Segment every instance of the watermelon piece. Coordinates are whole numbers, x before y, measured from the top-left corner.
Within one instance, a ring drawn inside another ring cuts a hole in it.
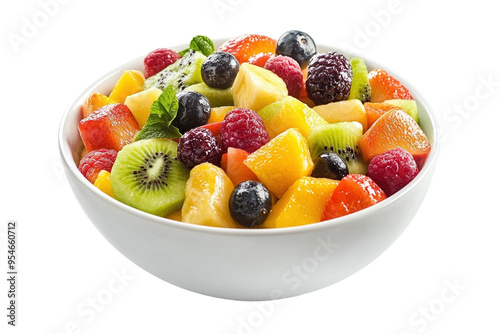
[[[103,106],[80,121],[78,126],[82,140],[86,148],[87,152],[100,149],[112,149],[119,151],[127,144],[133,142],[135,136],[139,129],[138,123],[128,107],[123,104],[111,104]]]
[[[252,180],[258,181],[258,179],[255,175],[243,162],[247,157],[249,153],[239,148],[229,147],[227,153],[223,154],[221,161],[221,166],[231,180],[235,186],[243,181]]]

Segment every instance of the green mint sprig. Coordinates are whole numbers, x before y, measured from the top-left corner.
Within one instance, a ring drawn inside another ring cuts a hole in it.
[[[137,135],[136,140],[137,141],[145,139],[158,138],[179,138],[181,135],[177,127],[171,124],[177,114],[178,108],[178,102],[175,91],[171,86],[167,86],[157,100],[153,102],[150,110],[150,114],[144,126]]]
[[[196,35],[198,36],[193,37],[189,45],[189,48],[184,50],[178,53],[182,56],[190,51],[191,49],[199,52],[203,54],[208,57],[211,54],[215,51],[215,47],[213,41],[209,38],[205,36],[201,35]]]

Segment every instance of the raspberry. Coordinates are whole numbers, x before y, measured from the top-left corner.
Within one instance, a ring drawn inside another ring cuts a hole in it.
[[[353,75],[352,68],[348,60],[340,53],[332,51],[327,53],[318,54],[311,59],[308,68],[308,75],[306,81],[306,89],[310,99],[317,105],[326,104],[333,102],[347,99],[350,93]]]
[[[400,190],[416,177],[419,172],[418,167],[412,155],[406,150],[402,148],[397,148],[385,152],[374,157],[369,163],[367,175],[371,178],[383,189],[387,196],[390,196]]]
[[[271,58],[275,56],[275,54],[269,52],[265,53],[261,52],[249,58],[248,62],[251,64],[261,67],[264,67],[267,61]]]
[[[92,183],[94,183],[98,175],[101,170],[105,170],[111,173],[111,169],[116,159],[117,155],[117,151],[112,149],[97,149],[99,150],[94,150],[86,154],[80,161],[78,168],[81,173]]]
[[[249,109],[239,108],[233,110],[226,114],[224,121],[222,123],[220,131],[220,136],[222,144],[223,152],[226,152],[228,147],[233,147],[241,149],[251,153],[255,151],[268,142],[269,142],[269,136],[266,130],[262,118],[254,111]]]
[[[151,52],[145,57],[144,62],[144,75],[146,79],[156,74],[176,61],[182,57],[176,52],[170,49],[164,48],[160,48]]]
[[[197,127],[183,134],[179,140],[177,158],[185,167],[190,168],[205,162],[211,163],[215,165],[220,165],[221,156],[222,154],[220,145],[216,138],[210,130],[202,127]]]
[[[271,58],[265,64],[264,68],[271,71],[283,79],[286,84],[288,90],[288,94],[293,97],[298,98],[304,82],[302,73],[301,68],[297,61],[292,58],[287,56],[283,56],[279,55]]]

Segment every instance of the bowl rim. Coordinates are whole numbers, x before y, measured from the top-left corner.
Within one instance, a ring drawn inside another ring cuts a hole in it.
[[[64,133],[70,117],[80,105],[82,100],[97,86],[109,78],[126,69],[129,65],[141,62],[146,55],[139,56],[121,65],[106,73],[85,88],[75,100],[66,109],[60,121],[58,133],[58,146],[62,162],[66,166],[65,170],[70,172],[87,189],[101,200],[140,219],[174,228],[201,233],[237,236],[241,237],[254,236],[262,237],[266,236],[289,235],[333,228],[368,218],[372,211],[381,209],[397,201],[408,193],[434,169],[440,149],[440,131],[436,117],[434,113],[417,89],[407,81],[399,76],[387,66],[383,66],[367,57],[326,44],[317,44],[318,54],[327,50],[340,52],[350,59],[354,57],[362,57],[369,68],[379,67],[384,69],[400,81],[411,91],[414,98],[426,111],[429,124],[432,130],[432,134],[426,134],[428,138],[432,135],[431,139],[431,150],[423,167],[412,181],[397,193],[374,205],[348,215],[316,223],[290,227],[266,229],[258,228],[254,229],[244,228],[228,228],[191,224],[153,215],[127,205],[109,196],[90,183],[79,171]],[[188,47],[188,42],[170,47],[174,50],[183,50]],[[230,38],[218,38],[213,40],[216,48]]]

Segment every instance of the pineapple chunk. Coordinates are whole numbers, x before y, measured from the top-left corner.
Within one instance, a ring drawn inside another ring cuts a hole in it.
[[[258,114],[262,117],[266,130],[272,139],[284,131],[290,128],[297,128],[305,138],[309,135],[310,128],[317,125],[324,125],[328,123],[312,109],[302,102],[295,98],[290,96],[288,96],[282,100],[273,103],[258,111]]]
[[[258,66],[247,63],[240,64],[239,70],[232,87],[233,99],[235,107],[240,108],[247,108],[256,111],[267,105],[285,98],[288,94],[287,88],[285,82],[278,76],[272,72]]]
[[[149,116],[152,103],[157,100],[162,93],[162,91],[156,87],[152,87],[148,89],[134,94],[127,97],[124,104],[128,106],[137,121],[138,125],[142,129],[147,120]]]
[[[363,128],[364,133],[367,129],[367,117],[364,106],[361,101],[356,99],[347,100],[329,103],[325,105],[319,105],[312,108],[317,113],[329,123],[350,122],[356,121],[360,123]]]

